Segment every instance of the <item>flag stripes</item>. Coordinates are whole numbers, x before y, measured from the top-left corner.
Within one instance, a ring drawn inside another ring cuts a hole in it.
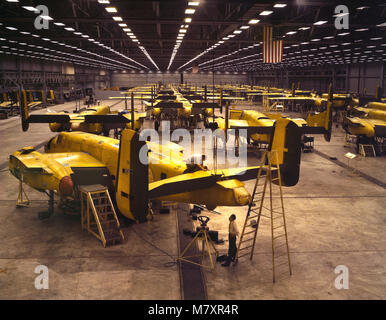
[[[263,35],[263,63],[281,63],[283,59],[283,40],[279,40],[275,41],[272,40],[272,32],[273,28],[265,26],[264,28]]]

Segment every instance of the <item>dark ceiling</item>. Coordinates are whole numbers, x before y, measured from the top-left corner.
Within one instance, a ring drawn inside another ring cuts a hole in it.
[[[197,64],[201,70],[247,71],[271,68],[282,68],[288,66],[305,66],[337,63],[341,64],[385,60],[385,16],[386,4],[381,1],[269,1],[201,0],[198,6],[189,5],[186,0],[165,0],[161,1],[139,0],[110,0],[104,5],[101,0],[63,0],[59,1],[29,0],[14,2],[4,0],[0,1],[0,51],[27,56],[41,56],[47,59],[81,62],[94,66],[116,69],[143,70],[161,70],[180,71],[184,71]],[[261,53],[262,30],[264,25],[273,25],[274,39],[284,39],[284,60],[282,64],[262,64]],[[35,7],[39,5],[46,5],[49,10],[49,30],[36,30],[33,23],[38,14],[27,10],[23,6]],[[334,12],[336,5],[346,4],[349,9],[349,30],[337,30],[334,25]],[[190,25],[171,63],[172,54],[181,25]],[[204,52],[214,45],[243,26],[242,32],[226,40],[210,51]],[[105,7],[116,7],[117,13],[108,13]],[[184,14],[187,8],[196,9],[195,13],[190,15]],[[273,11],[271,15],[263,16],[259,14],[265,10]],[[260,19],[258,24],[249,24],[250,19]],[[278,3],[286,4],[284,8],[273,7]],[[185,17],[191,17],[192,21],[188,24],[184,22]],[[323,25],[313,25],[317,21],[326,21]],[[123,21],[114,21],[112,17],[121,17]],[[62,22],[65,26],[54,25]],[[123,22],[127,27],[118,25]]]

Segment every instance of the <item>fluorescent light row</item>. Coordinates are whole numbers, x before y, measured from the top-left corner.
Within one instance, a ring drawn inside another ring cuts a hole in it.
[[[215,61],[217,61],[233,55],[239,53],[243,51],[252,49],[261,45],[261,43],[259,43],[257,44],[251,45],[247,47],[241,48],[230,53],[229,54],[223,55],[219,57],[214,59],[208,60],[207,61],[200,64],[199,65],[199,66],[203,66],[207,64],[212,63]]]
[[[233,33],[225,37],[223,37],[223,39],[219,41],[211,47],[202,52],[195,57],[190,60],[186,63],[179,67],[177,70],[180,70],[209,52],[213,50],[224,43],[228,40],[234,37],[243,32],[243,30],[247,30],[250,26],[246,25],[245,26],[241,26],[240,28],[233,31]],[[275,11],[269,10],[265,10],[259,13],[260,16],[266,16],[270,15]],[[248,24],[251,25],[255,25],[260,22],[260,20],[255,18],[250,20],[249,20]],[[278,3],[273,6],[275,8],[283,8],[287,6],[287,4],[282,3]]]
[[[148,69],[147,67],[124,55],[107,46],[95,41],[94,39],[89,39],[90,42],[94,42],[99,45],[113,52],[122,57],[139,65],[140,65],[145,68]],[[54,22],[55,25],[64,27],[68,31],[75,32],[74,28],[67,27],[67,29],[63,23],[55,22],[57,23]],[[55,20],[49,16],[40,16],[44,19],[49,20]],[[125,64],[127,66],[131,68],[139,69],[137,67]],[[83,38],[89,38],[89,36],[81,34]],[[109,1],[101,1],[103,2],[97,1],[100,3],[109,3]],[[25,10],[29,10],[29,11],[33,10],[33,7],[27,7],[29,8]],[[104,58],[110,60],[111,60],[115,62],[118,62],[109,58]],[[43,38],[43,40],[47,41],[51,41],[48,39]],[[14,29],[8,29],[11,30],[17,30],[17,28],[12,28]],[[32,35],[32,36],[36,37],[40,37],[37,35]],[[100,56],[96,54],[92,53],[91,54],[98,56]],[[125,63],[120,62],[119,63],[123,64]],[[19,1],[15,1],[13,2],[17,2]],[[27,32],[23,33],[26,34],[26,33]]]
[[[39,46],[32,44],[28,44],[23,42],[19,42],[2,38],[0,38],[0,41],[7,41],[13,44],[18,44],[18,45],[32,48],[37,49],[42,49],[46,51],[53,52],[64,55],[71,56],[72,58],[71,57],[72,60],[80,58],[80,59],[84,59],[90,61],[95,65],[101,66],[103,67],[122,68],[122,66],[106,62],[95,64],[95,58],[93,59],[86,57],[72,54],[62,51],[51,49],[45,47]],[[41,52],[36,52],[39,54],[44,54],[42,50]],[[25,51],[27,50],[21,49],[17,49],[20,51]],[[80,50],[85,51],[83,50],[78,48],[76,49]]]
[[[89,41],[112,52],[113,53],[130,61],[137,64],[143,68],[148,69],[146,66],[138,62],[115,50],[108,46],[104,45],[104,44],[99,42],[94,39],[90,38],[90,36],[77,31],[75,31],[75,29],[70,27],[66,27],[63,23],[59,23],[55,25],[64,27],[65,30],[71,32],[76,35],[88,40]],[[138,67],[125,64],[125,63],[109,58],[108,57],[100,56],[108,60],[115,61],[113,62],[118,62],[135,69],[139,69]],[[91,54],[96,55],[96,54],[91,52]]]
[[[229,36],[224,37],[215,44],[205,50],[195,57],[190,60],[186,63],[178,68],[177,70],[179,70],[183,68],[199,58],[204,55],[213,50],[227,41],[242,33],[245,28],[243,29],[240,28],[233,31],[233,33],[228,35]]]
[[[71,46],[64,43],[63,43],[46,38],[41,38],[41,40],[53,43],[54,44],[77,50],[86,54],[92,55],[102,59],[105,59],[125,66],[131,68],[136,69],[140,69],[134,66],[130,65],[129,65],[120,61],[109,58],[83,49],[79,48],[75,46]],[[14,31],[19,31],[21,34],[26,35],[31,35],[36,38],[40,38],[40,36],[39,35],[31,34],[30,32],[22,31],[18,30],[18,29],[13,27],[5,26],[6,29]]]
[[[158,70],[160,70],[158,66],[151,57],[145,48],[140,42],[130,28],[128,28],[127,24],[123,22],[123,18],[119,16],[114,16],[112,17],[114,21],[119,22],[119,26],[123,28],[123,30],[126,34],[133,42],[137,44],[138,48],[143,52],[148,59],[157,69]],[[104,9],[109,13],[118,13],[117,7],[113,7],[109,6]],[[109,3],[111,2],[102,0],[100,1],[98,0],[99,3],[104,4],[111,4]],[[140,65],[148,69],[150,69],[149,68],[143,65]]]
[[[199,1],[191,1],[189,2],[188,3],[188,7],[185,11],[186,16],[187,15],[184,19],[184,24],[181,25],[177,38],[176,43],[173,49],[169,63],[167,69],[168,72],[177,54],[180,47],[189,27],[189,25],[192,21],[192,17],[197,9],[195,9],[191,7],[196,7],[199,5]]]
[[[103,67],[108,69],[115,70],[116,68],[107,67],[99,65],[100,64],[90,63],[86,63],[83,61],[77,59],[71,58],[72,59],[68,58],[61,57],[54,55],[41,52],[36,52],[28,50],[18,49],[6,46],[1,46],[0,48],[3,49],[8,49],[14,51],[20,51],[21,53],[12,52],[6,53],[8,52],[3,52],[6,54],[12,54],[17,55],[23,57],[42,59],[54,61],[58,61],[68,63],[72,63],[77,64],[99,68]],[[33,56],[28,54],[36,54],[41,55],[39,56]],[[45,56],[43,57],[39,57],[41,56]]]

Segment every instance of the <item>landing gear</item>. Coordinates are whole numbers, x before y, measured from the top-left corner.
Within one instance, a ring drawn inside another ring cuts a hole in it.
[[[50,190],[48,194],[49,198],[48,203],[48,211],[39,212],[38,214],[38,218],[41,220],[43,220],[49,218],[52,214],[53,216],[54,210],[54,191]]]
[[[16,203],[16,207],[19,208],[24,207],[28,207],[30,203],[30,201],[23,187],[23,183],[21,179],[19,182],[19,192],[18,197]],[[24,198],[25,196],[25,200]]]

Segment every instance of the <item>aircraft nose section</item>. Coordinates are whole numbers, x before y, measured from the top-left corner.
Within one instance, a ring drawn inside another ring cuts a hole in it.
[[[233,192],[236,203],[241,206],[247,205],[249,204],[251,200],[251,196],[247,190],[243,187],[237,187],[239,188],[235,188]]]
[[[60,194],[64,196],[68,196],[72,194],[73,190],[73,182],[71,178],[72,177],[66,176],[60,180],[59,186],[59,190]]]

